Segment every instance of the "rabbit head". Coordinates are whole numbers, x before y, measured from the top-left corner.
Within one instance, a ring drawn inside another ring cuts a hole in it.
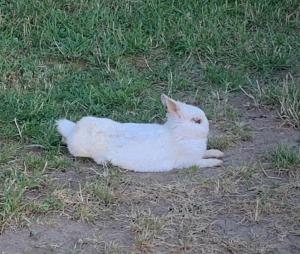
[[[180,129],[181,135],[192,137],[207,137],[209,130],[209,123],[207,118],[204,112],[200,108],[177,101],[174,100],[163,94],[162,93],[161,98],[162,103],[166,106],[167,110],[167,124],[168,124],[175,128]]]

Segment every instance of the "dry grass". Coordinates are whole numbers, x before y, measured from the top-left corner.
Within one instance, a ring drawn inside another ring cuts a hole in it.
[[[209,138],[208,145],[209,149],[218,149],[224,151],[225,151],[238,145],[239,143],[244,142],[250,142],[253,138],[250,126],[242,122],[236,122],[238,121],[230,122],[232,121],[228,121],[223,123],[218,126],[220,130],[223,134]]]
[[[294,128],[299,128],[300,124],[300,81],[298,76],[294,77],[290,72],[284,77],[278,78],[266,84],[257,80],[252,85],[252,92],[246,91],[242,88],[243,92],[251,99],[256,107],[262,107],[267,105],[272,106],[276,108],[280,117],[282,118],[283,122],[290,126]]]
[[[59,184],[55,181],[37,182],[37,178],[25,178],[23,185],[14,181],[14,186],[25,186],[17,200],[18,207],[13,211],[14,217],[6,217],[2,224],[2,228],[19,221],[30,221],[35,216],[49,216],[55,213],[70,219],[74,219],[87,223],[92,223],[101,221],[125,226],[125,234],[130,234],[131,242],[126,243],[132,247],[124,246],[124,242],[107,241],[100,235],[96,237],[80,238],[73,247],[74,253],[84,253],[88,251],[101,250],[106,253],[272,253],[278,246],[278,242],[268,238],[268,232],[276,232],[276,235],[296,234],[295,227],[299,217],[299,207],[296,202],[299,185],[299,174],[294,174],[289,180],[278,175],[278,171],[258,165],[235,167],[227,167],[222,174],[212,177],[203,177],[200,170],[191,169],[188,174],[171,174],[169,180],[153,176],[123,173],[119,171],[103,169],[92,170],[93,177],[80,179],[75,187]],[[33,202],[28,202],[34,186],[41,186],[42,183],[44,189],[41,196]],[[12,198],[20,192],[14,187]],[[29,179],[37,184],[30,185]],[[12,186],[10,181],[6,179],[6,183]],[[44,165],[38,162],[31,165]],[[33,177],[28,173],[28,177]]]
[[[285,122],[289,125],[296,128],[300,128],[300,79],[298,78],[294,79],[292,75],[287,75],[285,80],[283,80],[282,85],[280,88],[280,95],[278,99],[280,104],[280,115]]]

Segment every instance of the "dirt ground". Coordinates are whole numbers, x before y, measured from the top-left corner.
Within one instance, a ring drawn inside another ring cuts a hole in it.
[[[275,111],[253,108],[245,97],[230,99],[230,104],[240,112],[240,121],[249,125],[252,135],[252,140],[239,142],[225,151],[224,167],[208,169],[192,169],[162,173],[144,173],[122,172],[119,187],[116,191],[117,201],[107,206],[103,206],[96,211],[97,219],[90,222],[69,218],[67,213],[42,216],[30,222],[22,228],[10,228],[0,235],[0,254],[71,253],[238,253],[300,253],[300,199],[299,166],[289,173],[276,171],[265,158],[265,153],[281,142],[298,148],[300,143],[299,131],[284,126]],[[89,161],[80,163],[81,166],[55,175],[57,183],[77,189],[88,179],[104,176],[103,168]],[[224,130],[213,124],[212,136],[221,135]]]

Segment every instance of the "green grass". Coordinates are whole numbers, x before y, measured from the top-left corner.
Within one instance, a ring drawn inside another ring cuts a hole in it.
[[[234,145],[234,141],[233,137],[229,136],[220,136],[218,137],[214,137],[209,139],[208,144],[208,148],[211,149],[218,149],[222,151],[224,151],[230,147],[232,147]]]
[[[117,202],[117,195],[114,191],[121,183],[120,176],[113,171],[113,168],[111,173],[106,177],[100,177],[95,179],[95,181],[90,182],[86,184],[85,189],[86,193],[90,196],[90,200],[92,200],[97,203],[101,203],[107,206],[111,205]]]
[[[10,3],[1,2],[0,79],[0,98],[1,102],[0,125],[2,137],[11,140],[21,139],[16,125],[15,118],[22,134],[21,140],[26,143],[36,143],[44,146],[46,150],[57,149],[59,138],[54,127],[54,120],[60,117],[66,117],[76,120],[87,114],[106,116],[123,121],[142,121],[159,120],[163,118],[163,111],[159,101],[159,93],[169,91],[177,98],[194,98],[196,92],[201,89],[195,99],[199,102],[206,102],[205,91],[213,87],[231,90],[249,84],[249,80],[261,79],[267,81],[283,72],[297,72],[296,65],[299,58],[299,36],[297,32],[298,21],[296,15],[297,1],[187,1],[121,1],[44,1],[24,0]]]
[[[245,94],[253,100],[253,102],[257,107],[266,105],[276,107],[281,118],[286,125],[296,128],[300,128],[300,80],[298,74],[294,75],[294,76],[290,73],[285,76],[286,77],[280,78],[276,77],[270,80],[260,81],[256,80],[255,84],[251,83],[250,88],[251,92],[248,92],[242,89]]]
[[[1,153],[0,154],[0,165],[3,164],[9,163],[9,162],[14,160],[16,155],[17,155],[20,148],[21,147],[17,144],[13,143],[7,143],[5,144],[0,144]]]
[[[0,233],[8,225],[12,223],[16,223],[22,221],[27,217],[29,217],[32,209],[31,205],[25,202],[24,203],[25,194],[26,192],[41,188],[43,184],[44,177],[40,174],[30,175],[18,169],[2,170],[1,167],[0,176]]]
[[[231,118],[227,118],[227,121],[224,123],[219,124],[219,126],[224,134],[217,136],[209,138],[208,143],[208,148],[211,149],[218,149],[222,151],[224,151],[228,149],[229,148],[233,147],[241,142],[251,142],[253,137],[250,126],[242,122],[232,121],[228,120]]]
[[[299,84],[300,84],[299,79],[294,80],[293,77],[288,77],[283,82],[282,87],[281,87],[279,92],[280,96],[277,97],[280,105],[280,116],[291,126],[296,127],[300,127],[300,88]]]
[[[132,215],[131,219],[132,221],[131,225],[131,229],[133,232],[135,237],[134,242],[135,240],[135,248],[136,248],[138,252],[143,252],[151,250],[152,247],[155,242],[156,239],[161,231],[163,231],[164,226],[164,222],[161,218],[154,216],[149,212],[147,213],[138,212],[133,214]]]
[[[270,159],[274,167],[279,170],[288,170],[300,163],[300,149],[296,147],[290,147],[286,145],[282,144],[279,144],[279,145],[269,152],[268,158]]]

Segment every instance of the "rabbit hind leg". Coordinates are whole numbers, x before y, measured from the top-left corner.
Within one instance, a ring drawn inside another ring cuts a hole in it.
[[[199,166],[201,168],[212,167],[221,166],[223,162],[222,160],[216,159],[203,159],[199,160],[196,164],[196,166]]]

